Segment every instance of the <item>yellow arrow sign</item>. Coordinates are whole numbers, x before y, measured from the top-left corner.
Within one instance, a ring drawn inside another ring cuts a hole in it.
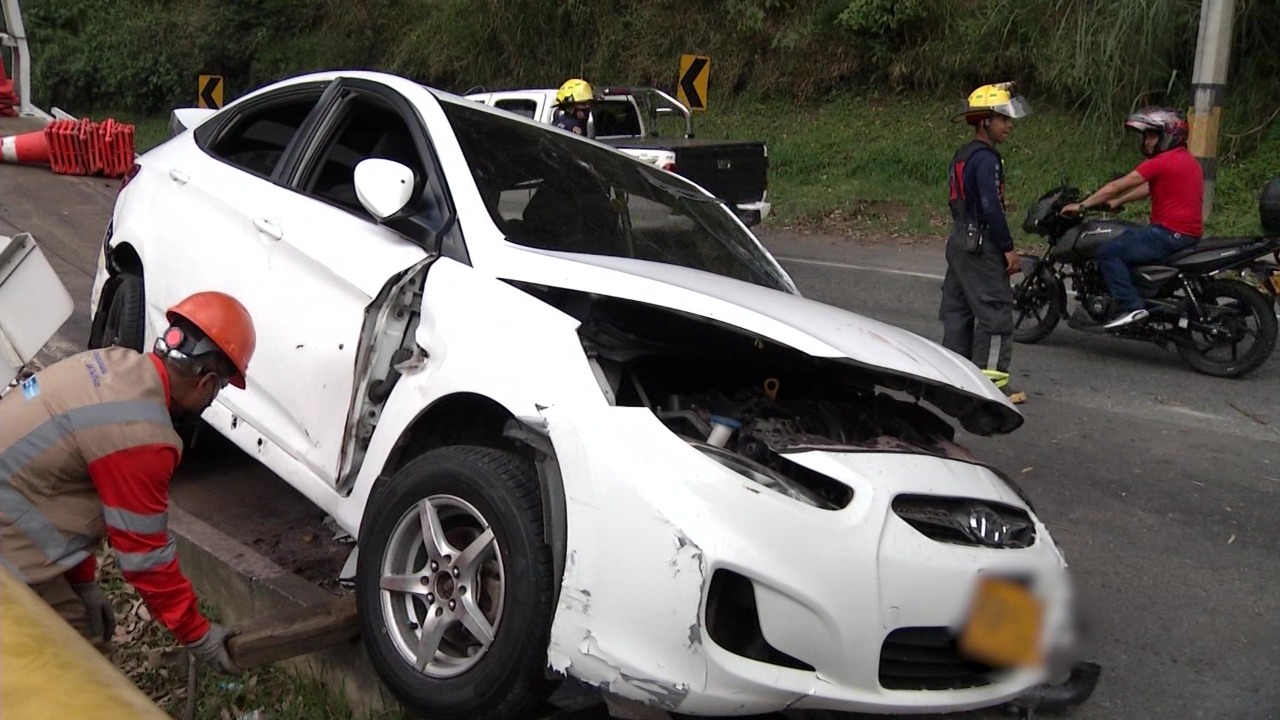
[[[201,74],[198,81],[198,108],[221,109],[223,105],[223,76],[217,75],[205,75]]]
[[[706,110],[710,62],[710,57],[685,54],[680,57],[679,80],[677,90],[677,99],[691,109],[697,111]]]

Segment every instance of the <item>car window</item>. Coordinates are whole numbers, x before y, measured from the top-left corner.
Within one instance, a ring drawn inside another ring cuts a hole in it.
[[[537,102],[527,99],[504,99],[496,102],[495,106],[501,109],[518,114],[531,119],[535,117],[537,109]]]
[[[793,287],[787,277],[725,206],[682,179],[605,147],[536,125],[442,98],[442,105],[491,217],[510,242],[541,249],[642,259],[703,270],[790,292]]]
[[[362,216],[372,218],[359,202],[354,188],[354,171],[357,164],[364,159],[379,158],[394,160],[412,169],[420,185],[426,173],[408,125],[400,113],[391,107],[371,97],[356,96],[343,110],[334,134],[330,136],[328,144],[317,153],[318,161],[302,183],[302,190],[308,194],[344,208]]]
[[[232,120],[228,127],[206,149],[212,156],[245,170],[264,177],[271,176],[289,144],[315,105],[320,95],[319,89],[315,94],[300,95],[262,107],[248,110]]]
[[[627,101],[605,101],[596,103],[593,110],[594,120],[594,130],[596,137],[625,136],[639,136],[641,132],[640,121],[634,105]]]

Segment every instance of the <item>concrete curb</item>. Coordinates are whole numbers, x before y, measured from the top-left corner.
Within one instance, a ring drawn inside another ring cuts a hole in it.
[[[202,597],[219,609],[225,622],[233,624],[276,613],[319,607],[333,602],[334,596],[176,506],[170,506],[170,528],[175,538],[182,569]],[[361,642],[357,641],[285,661],[284,665],[302,675],[316,679],[341,694],[352,711],[360,716],[403,710],[378,677]]]

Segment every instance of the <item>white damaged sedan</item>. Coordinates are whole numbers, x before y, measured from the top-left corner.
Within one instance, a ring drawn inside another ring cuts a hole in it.
[[[512,718],[536,715],[557,683],[571,677],[618,700],[689,715],[742,715],[796,708],[898,713],[963,710],[1022,700],[1078,702],[1091,692],[1097,666],[1073,663],[1074,626],[1066,564],[1041,520],[1011,480],[955,444],[953,422],[979,435],[1014,431],[1023,417],[971,363],[912,333],[801,297],[789,276],[731,211],[695,185],[595,142],[393,76],[360,71],[300,76],[260,89],[217,111],[176,110],[175,137],[140,157],[118,197],[94,286],[92,343],[150,348],[171,303],[200,289],[230,292],[251,310],[260,338],[245,390],[226,388],[204,420],[292,485],[359,539],[354,577],[365,647],[386,685],[413,711],[434,718]]]

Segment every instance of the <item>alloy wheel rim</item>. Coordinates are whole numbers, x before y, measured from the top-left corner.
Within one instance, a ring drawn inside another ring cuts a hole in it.
[[[395,525],[383,556],[378,580],[380,604],[385,627],[395,648],[406,662],[428,677],[449,678],[467,672],[488,653],[501,623],[505,590],[505,570],[497,540],[486,518],[471,504],[453,495],[432,495],[413,504]]]

